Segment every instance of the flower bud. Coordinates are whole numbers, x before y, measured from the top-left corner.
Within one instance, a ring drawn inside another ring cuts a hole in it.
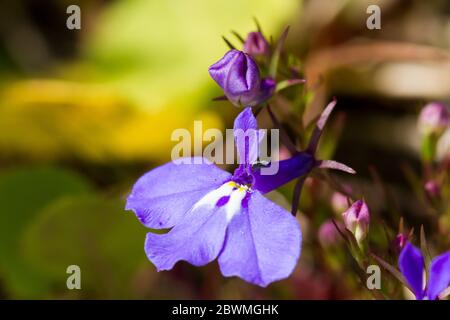
[[[327,247],[331,247],[339,243],[342,239],[342,238],[331,219],[324,221],[324,223],[319,227],[318,234],[318,238],[321,245],[326,248]],[[343,228],[342,224],[340,222],[336,222],[339,228]]]
[[[439,197],[441,192],[439,184],[436,181],[430,180],[425,183],[424,188],[428,197],[431,199],[434,199]]]
[[[433,102],[426,105],[422,110],[419,116],[418,124],[418,128],[420,132],[424,135],[428,135],[433,134],[440,135],[446,128],[450,122],[450,115],[447,107],[444,103]]]
[[[259,32],[250,32],[247,36],[247,37],[244,43],[243,51],[248,54],[254,57],[263,56],[268,54],[269,52],[269,44],[263,35]]]
[[[349,202],[347,196],[339,192],[335,192],[332,194],[331,201],[331,206],[335,213],[339,214],[346,210],[349,206]]]
[[[236,106],[254,106],[265,101],[271,97],[274,91],[276,84],[274,80],[269,78],[261,79],[259,70],[257,65],[250,55],[237,50],[231,50],[226,53],[224,57],[210,67],[209,70],[210,75],[223,90],[226,97]]]
[[[353,233],[358,243],[360,243],[366,236],[368,232],[369,227],[370,217],[369,210],[365,202],[360,199],[352,204],[350,208],[345,211],[342,216],[346,227],[349,231]]]
[[[394,248],[396,251],[400,252],[406,244],[408,240],[408,237],[401,233],[397,235],[393,242]]]

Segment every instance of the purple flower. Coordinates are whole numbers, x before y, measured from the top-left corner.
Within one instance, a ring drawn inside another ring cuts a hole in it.
[[[367,234],[369,226],[370,218],[369,210],[365,202],[361,200],[358,200],[351,205],[351,207],[346,210],[343,214],[343,218],[346,228],[353,233],[356,239],[359,243],[364,239]]]
[[[243,51],[248,54],[254,57],[264,56],[268,54],[269,52],[269,44],[263,35],[259,32],[250,32],[247,36],[247,37],[244,43]]]
[[[210,75],[223,90],[226,97],[236,106],[254,106],[265,101],[271,97],[276,86],[275,81],[269,78],[261,79],[260,73],[257,65],[250,55],[237,50],[230,50],[217,62],[208,68]]]
[[[411,243],[408,242],[403,249],[399,257],[399,268],[406,279],[413,292],[418,300],[426,299],[434,300],[450,286],[450,251],[436,257],[431,262],[428,274],[428,280],[425,287],[424,282],[425,265],[423,256],[418,248],[414,247]]]
[[[235,137],[239,158],[241,163],[232,175],[201,158],[203,164],[180,164],[168,163],[147,173],[137,181],[127,200],[126,209],[133,210],[141,222],[147,227],[157,229],[172,228],[167,234],[148,233],[145,244],[145,250],[149,259],[156,267],[158,271],[171,269],[178,261],[183,260],[199,267],[217,259],[223,276],[237,276],[251,283],[266,286],[274,281],[286,278],[292,273],[300,254],[301,244],[301,230],[298,222],[289,212],[265,198],[262,194],[271,190],[280,182],[267,180],[267,185],[257,181],[261,175],[254,174],[260,171],[252,166],[257,161],[259,140],[256,120],[248,106],[236,119],[234,125]],[[256,133],[257,138],[236,139],[239,130]],[[311,166],[302,169],[296,168],[295,174],[306,174]],[[301,162],[307,164],[308,160]]]
[[[450,123],[450,114],[446,105],[442,103],[433,102],[426,105],[422,110],[419,116],[418,125],[419,130],[422,134],[426,135],[433,134],[441,134]]]

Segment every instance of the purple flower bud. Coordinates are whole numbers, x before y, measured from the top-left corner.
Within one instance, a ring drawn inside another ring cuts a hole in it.
[[[447,107],[444,103],[433,102],[426,105],[422,110],[419,116],[418,124],[418,128],[421,133],[425,135],[436,134],[438,135],[442,133],[450,123],[450,115]]]
[[[393,242],[394,242],[394,248],[398,251],[400,252],[406,244],[408,240],[408,237],[401,233],[397,235]]]
[[[370,219],[370,215],[369,210],[365,202],[360,199],[352,204],[350,208],[346,210],[343,214],[343,218],[346,228],[351,232],[352,232],[359,244],[363,239],[364,239],[368,232]]]
[[[223,90],[226,96],[231,102],[237,106],[254,106],[266,100],[271,97],[274,91],[276,84],[274,80],[269,78],[261,79],[259,70],[257,65],[250,55],[237,50],[229,50],[224,57],[210,67],[209,70],[210,75]]]
[[[331,247],[339,243],[342,239],[342,238],[331,219],[329,219],[324,222],[320,227],[318,231],[318,237],[319,241],[323,247]],[[340,222],[336,222],[339,228],[343,228],[343,226]]]
[[[424,188],[428,197],[431,199],[433,199],[439,197],[440,193],[441,190],[439,185],[436,181],[430,180],[425,183]]]
[[[269,52],[269,44],[263,35],[259,32],[250,32],[247,36],[247,37],[244,43],[243,51],[248,54],[254,57],[263,56],[268,54]]]

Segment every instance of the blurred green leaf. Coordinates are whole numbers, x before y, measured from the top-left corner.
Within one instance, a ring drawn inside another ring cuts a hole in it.
[[[65,195],[88,193],[91,188],[83,178],[71,172],[61,169],[46,167],[39,168],[24,168],[14,169],[0,174],[0,201],[1,205],[0,218],[0,272],[4,276],[7,289],[18,297],[27,297],[40,292],[45,284],[23,261],[19,247],[19,243],[25,228],[33,222],[38,211],[53,201]]]
[[[88,60],[94,68],[93,74],[97,76],[135,100],[140,105],[154,110],[176,102],[180,109],[198,108],[199,98],[204,97],[204,86],[213,87],[214,83],[209,77],[207,71],[209,66],[223,56],[228,48],[219,35],[230,36],[232,29],[244,34],[255,29],[252,17],[257,17],[263,26],[267,35],[278,35],[283,23],[289,19],[300,6],[297,0],[286,0],[281,3],[277,0],[241,0],[219,1],[195,0],[187,1],[131,0],[116,2],[107,8],[96,20],[95,33],[89,35],[85,52]]]
[[[102,198],[96,194],[63,198],[42,210],[35,224],[31,225],[27,231],[23,244],[23,249],[29,263],[49,279],[58,296],[65,293],[69,294],[66,284],[67,277],[66,270],[69,265],[78,265],[81,269],[81,284],[82,290],[78,293],[84,297],[107,298],[120,298],[133,297],[133,279],[140,264],[147,263],[144,251],[144,244],[146,229],[138,222],[133,213],[124,211],[124,204],[122,200]]]

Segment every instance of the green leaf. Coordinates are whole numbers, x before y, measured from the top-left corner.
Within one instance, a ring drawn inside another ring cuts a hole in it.
[[[289,28],[288,26],[283,32],[278,40],[271,59],[269,69],[269,74],[274,80],[276,77],[279,61],[284,44],[288,34]]]

